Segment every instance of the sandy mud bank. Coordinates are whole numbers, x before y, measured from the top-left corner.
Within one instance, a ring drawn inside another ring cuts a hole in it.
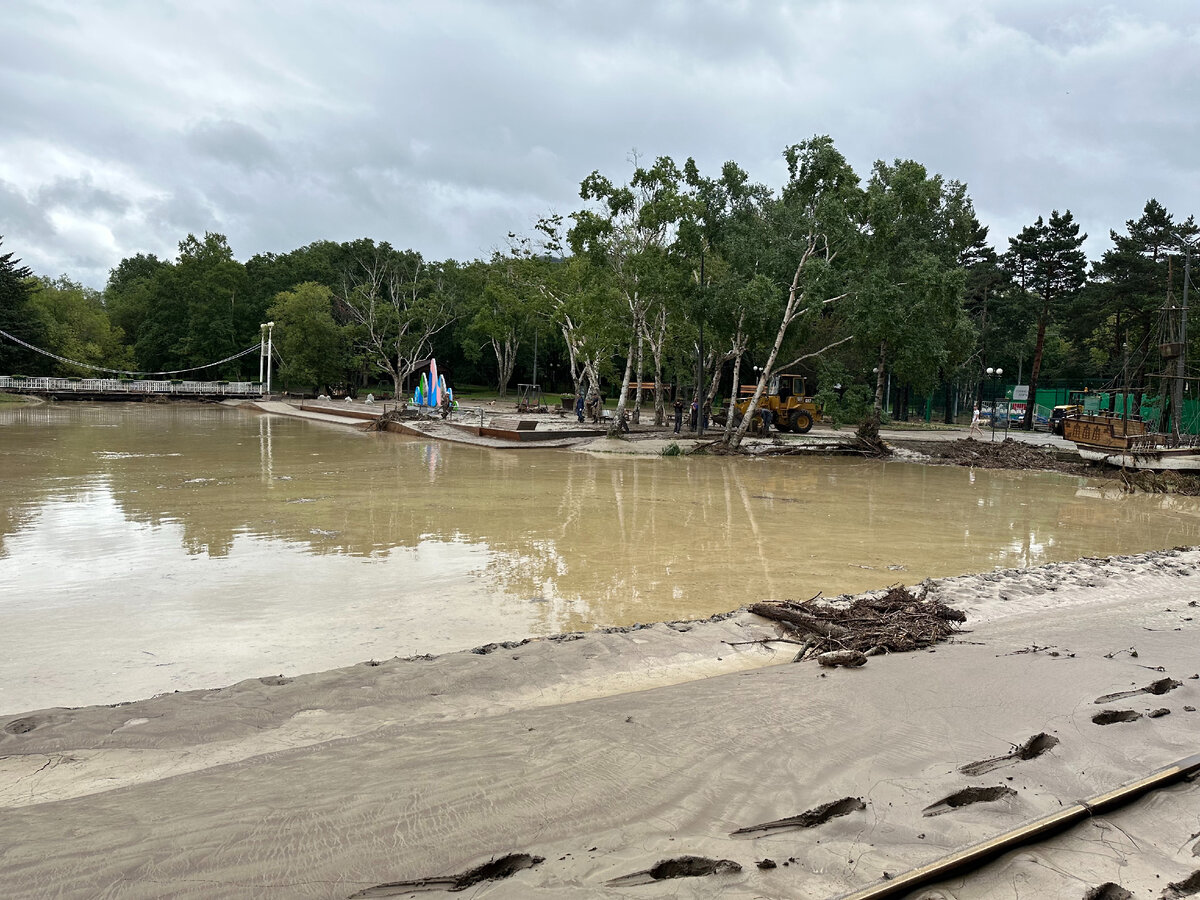
[[[961,634],[926,651],[875,657],[858,669],[825,669],[811,662],[790,664],[795,645],[766,642],[776,626],[747,612],[703,622],[499,645],[435,658],[393,660],[289,679],[268,678],[110,707],[32,711],[0,720],[0,874],[10,897],[296,897],[405,896],[467,887],[477,897],[839,896],[1114,787],[1196,752],[1200,715],[1196,549],[931,581],[928,592],[968,614]],[[927,897],[1078,897],[1109,882],[1145,898],[1186,883],[1197,869],[1197,786],[1185,782],[930,890]]]

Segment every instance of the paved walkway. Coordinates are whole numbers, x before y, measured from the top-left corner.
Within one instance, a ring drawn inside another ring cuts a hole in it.
[[[452,425],[472,425],[480,421],[487,423],[494,417],[510,418],[511,411],[481,407],[460,409],[454,413],[449,424],[439,419],[409,419],[399,424],[405,432],[430,438],[493,448],[555,448],[574,447],[592,452],[638,455],[659,455],[672,444],[677,444],[683,453],[690,453],[699,445],[710,444],[720,439],[722,428],[711,429],[700,440],[687,432],[676,437],[669,429],[635,428],[628,440],[607,438],[601,426],[594,437],[567,436],[532,442],[522,442],[478,435]],[[331,413],[314,411],[310,400],[303,411],[290,402],[261,400],[257,401],[231,401],[239,405],[250,405],[265,412],[354,427],[363,425],[367,420],[337,414],[333,409],[382,414],[384,406],[359,403],[331,406]],[[756,446],[779,443],[808,446],[818,453],[823,446],[843,443],[854,438],[854,428],[834,429],[828,426],[816,426],[808,434],[798,435],[775,432],[768,438],[747,435],[742,447],[752,453]],[[890,445],[900,446],[959,441],[968,438],[967,427],[939,429],[889,428],[880,428],[880,437]],[[1011,429],[1007,432],[985,428],[981,440],[987,442],[1008,439],[1036,446],[1051,448],[1066,455],[1075,454],[1075,444],[1046,431],[1027,432]],[[574,417],[542,414],[523,414],[522,418],[537,418],[539,432],[577,431],[579,427]]]

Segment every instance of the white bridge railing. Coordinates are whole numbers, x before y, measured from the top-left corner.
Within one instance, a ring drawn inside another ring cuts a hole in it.
[[[256,382],[136,380],[5,376],[0,376],[0,391],[19,393],[70,393],[147,394],[225,396],[262,396],[263,384]]]

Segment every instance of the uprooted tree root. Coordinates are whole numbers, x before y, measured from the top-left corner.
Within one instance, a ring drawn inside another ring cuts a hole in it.
[[[750,612],[771,619],[791,635],[805,642],[796,657],[798,661],[834,651],[853,651],[868,655],[921,649],[946,639],[958,631],[958,626],[966,620],[965,614],[940,602],[917,596],[905,586],[895,584],[881,596],[860,596],[846,606],[792,601],[755,603],[748,607]]]
[[[882,458],[891,456],[893,452],[882,440],[879,433],[879,421],[874,418],[869,418],[858,427],[853,446],[866,455]]]
[[[365,430],[370,431],[387,431],[389,423],[400,422],[407,418],[401,410],[397,409],[391,409],[385,411],[376,419],[368,423]]]

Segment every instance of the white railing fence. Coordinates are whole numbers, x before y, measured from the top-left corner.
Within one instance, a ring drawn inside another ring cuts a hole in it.
[[[112,378],[97,379],[7,376],[0,376],[0,391],[19,393],[63,393],[154,394],[222,396],[262,396],[263,384],[256,382],[131,380]]]

